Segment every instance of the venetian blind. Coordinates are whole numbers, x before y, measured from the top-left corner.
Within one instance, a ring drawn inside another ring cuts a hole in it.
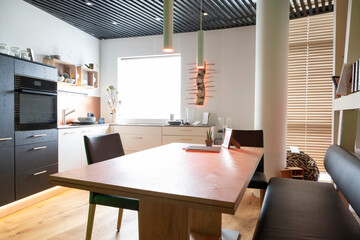
[[[328,13],[292,20],[290,22],[289,36],[288,89],[288,105],[287,128],[287,146],[298,146],[300,150],[310,155],[316,161],[320,171],[325,171],[323,161],[326,150],[331,144],[332,118],[332,95],[333,91],[331,78],[333,67],[333,13]]]

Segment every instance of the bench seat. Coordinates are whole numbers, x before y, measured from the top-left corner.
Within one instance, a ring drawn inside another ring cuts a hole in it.
[[[344,239],[351,240],[360,239],[360,226],[345,204],[332,184],[290,179],[278,178],[272,178],[269,183],[266,193],[263,205],[253,239],[279,240],[286,239],[301,239],[305,240],[318,239],[330,240],[333,239],[340,240]]]

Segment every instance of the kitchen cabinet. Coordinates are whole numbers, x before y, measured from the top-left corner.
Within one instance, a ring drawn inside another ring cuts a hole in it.
[[[70,129],[59,129],[58,134],[58,146],[59,152],[58,150],[59,166],[59,172],[61,172],[81,167],[81,159],[82,151],[81,149],[83,146],[81,139],[82,137],[80,128],[72,128]]]
[[[42,79],[57,81],[57,70],[55,67],[51,67],[47,65],[39,64],[40,63],[35,64],[35,63],[17,59],[15,59],[15,66],[14,70],[16,75],[26,76],[35,78]]]
[[[167,127],[162,127],[162,143],[163,145],[175,142],[185,143],[204,144],[205,144],[206,135],[206,131],[210,128],[208,126],[204,127],[201,126],[197,127],[186,127],[180,126],[182,127],[165,126]]]
[[[46,189],[52,187],[48,182],[47,178],[51,174],[58,172],[58,152],[57,129],[51,129],[47,130],[25,131],[19,131],[15,132],[15,199],[18,200]]]
[[[59,172],[65,171],[82,167],[87,165],[86,154],[83,139],[84,135],[98,135],[105,134],[107,131],[108,125],[102,126],[94,126],[74,128],[63,129],[59,129],[58,139],[59,147]]]
[[[4,205],[11,202],[15,200],[14,174],[15,170],[14,169],[14,147],[7,147],[5,148],[0,148],[0,202],[0,206]]]
[[[14,146],[14,59],[4,56],[0,55],[0,117],[0,147],[7,147]]]
[[[128,154],[139,151],[163,145],[161,143],[161,127],[136,126],[114,126],[112,131],[120,134],[121,140],[126,154]]]

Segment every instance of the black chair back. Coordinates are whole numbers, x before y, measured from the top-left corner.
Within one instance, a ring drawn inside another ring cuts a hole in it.
[[[263,130],[233,130],[233,137],[241,146],[256,147],[264,147],[263,136]],[[256,171],[263,172],[264,172],[264,156],[263,156],[260,161]]]
[[[86,153],[87,157],[87,161],[89,165],[95,163],[125,155],[120,136],[117,132],[112,134],[101,135],[95,136],[84,136],[84,140]]]

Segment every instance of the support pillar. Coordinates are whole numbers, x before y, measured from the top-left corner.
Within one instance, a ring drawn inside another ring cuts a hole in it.
[[[255,76],[255,129],[262,129],[264,132],[264,148],[265,173],[268,179],[275,176],[280,176],[279,171],[286,166],[286,145],[287,93],[288,69],[289,27],[289,0],[257,0],[256,27],[256,63],[255,67],[256,71]]]

